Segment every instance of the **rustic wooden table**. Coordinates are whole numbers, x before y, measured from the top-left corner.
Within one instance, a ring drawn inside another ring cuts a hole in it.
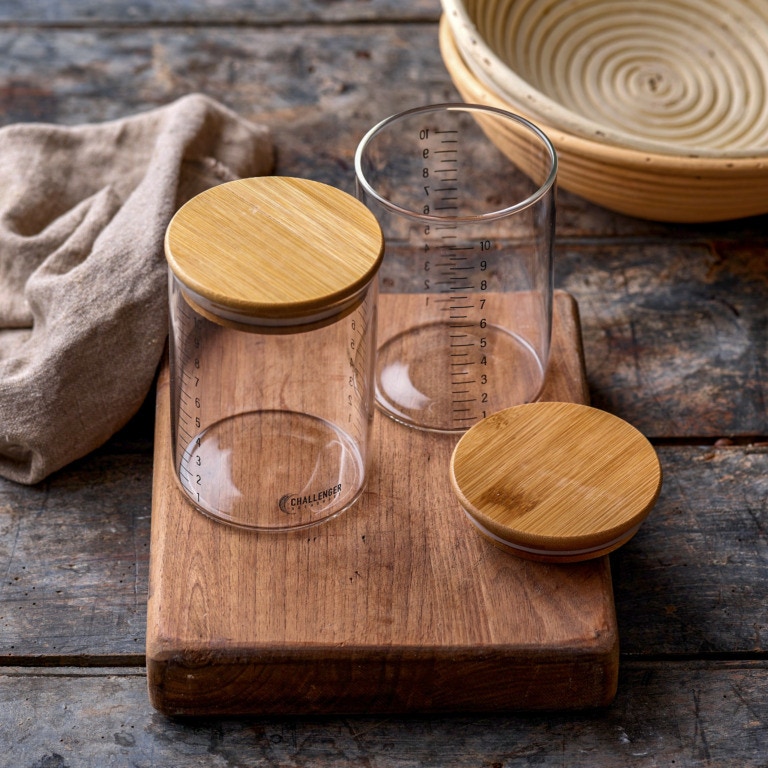
[[[606,710],[569,713],[419,717],[342,717],[173,721],[153,711],[147,697],[144,657],[152,467],[153,396],[131,424],[101,449],[33,488],[0,480],[0,766],[44,768],[122,766],[505,766],[766,766],[768,762],[768,663],[765,650],[768,524],[768,217],[709,225],[664,225],[613,214],[563,191],[559,198],[556,282],[579,300],[591,402],[632,422],[657,445],[666,479],[659,504],[637,536],[611,558],[621,641],[619,695]],[[403,107],[456,98],[437,47],[438,0],[187,0],[182,3],[76,0],[67,3],[0,0],[0,122],[35,121],[74,124],[124,116],[199,90],[275,130],[279,173],[310,177],[351,191],[353,149],[368,125]]]

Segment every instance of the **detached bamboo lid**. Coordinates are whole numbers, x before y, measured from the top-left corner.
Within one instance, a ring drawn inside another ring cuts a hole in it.
[[[165,252],[171,270],[182,284],[184,292],[195,306],[231,322],[259,322],[269,325],[308,325],[338,314],[354,303],[375,275],[383,255],[383,236],[374,215],[357,199],[331,186],[304,179],[271,176],[232,181],[205,191],[185,204],[175,215],[166,231]]]
[[[633,536],[654,505],[661,489],[662,471],[655,450],[640,432],[620,418],[588,406],[570,403],[543,402],[511,407],[482,420],[465,433],[454,450],[450,467],[452,487],[471,522],[490,540],[525,558],[553,562],[573,562],[597,557],[618,548]]]

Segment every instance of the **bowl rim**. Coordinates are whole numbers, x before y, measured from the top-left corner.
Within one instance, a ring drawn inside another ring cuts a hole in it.
[[[545,94],[515,72],[488,44],[471,17],[464,0],[441,0],[444,16],[453,33],[454,44],[474,77],[515,110],[519,110],[531,120],[545,123],[552,128],[558,128],[568,135],[602,143],[609,143],[619,148],[680,158],[689,157],[698,161],[707,158],[718,159],[753,159],[768,156],[768,146],[734,150],[700,149],[686,148],[662,141],[643,138],[632,133],[604,125],[568,108]],[[497,79],[498,72],[502,74],[505,82]]]

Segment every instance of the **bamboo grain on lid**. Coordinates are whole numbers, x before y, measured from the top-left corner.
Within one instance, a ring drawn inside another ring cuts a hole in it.
[[[276,324],[307,321],[329,312],[340,311],[363,290],[375,275],[383,255],[383,238],[377,221],[363,204],[341,190],[312,180],[271,176],[237,180],[209,189],[186,203],[174,216],[166,232],[165,253],[172,272],[198,302],[207,303],[226,316],[253,318]]]
[[[571,403],[541,402],[507,408],[481,421],[464,434],[454,450],[450,467],[452,487],[467,515],[487,539],[521,557],[549,562],[573,562],[605,555],[630,540],[655,504],[661,488],[662,472],[655,450],[638,430],[618,417],[588,406]]]

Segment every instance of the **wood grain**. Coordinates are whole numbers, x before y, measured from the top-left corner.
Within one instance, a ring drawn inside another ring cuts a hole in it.
[[[172,271],[185,287],[200,295],[196,301],[211,301],[214,307],[222,307],[249,322],[308,322],[311,316],[341,309],[368,285],[376,273],[383,254],[383,236],[375,217],[355,198],[335,188],[311,180],[276,176],[240,179],[208,189],[185,204],[170,221],[165,240],[165,254]]]
[[[623,651],[632,656],[653,654],[714,658],[765,653],[768,615],[762,600],[768,589],[768,576],[760,564],[768,562],[768,537],[765,530],[768,517],[768,444],[740,446],[726,444],[718,447],[682,446],[659,449],[666,480],[656,511],[649,518],[654,525],[644,525],[633,540],[612,556]]]
[[[455,438],[407,429],[385,418],[374,419],[374,460],[368,488],[357,507],[330,523],[304,534],[274,536],[250,534],[212,522],[187,505],[169,473],[168,384],[163,377],[159,383],[147,639],[147,660],[150,694],[155,707],[169,714],[371,712],[599,706],[615,694],[618,643],[608,560],[559,567],[523,562],[492,547],[468,528],[449,489],[448,465]],[[566,293],[556,296],[555,342],[545,398],[569,401],[583,394],[583,373],[568,381],[557,376],[564,371],[578,373],[581,359],[576,306]],[[382,319],[388,316],[385,294],[380,303]]]
[[[492,541],[522,557],[545,562],[575,562],[607,554],[625,543],[634,534],[655,503],[661,487],[661,469],[654,449],[632,425],[606,412],[581,404],[540,402],[504,409],[479,422],[462,437],[452,455],[450,469],[452,486],[465,511]]]
[[[672,229],[665,240],[596,243],[569,241],[561,244],[557,261],[558,284],[576,297],[581,311],[586,364],[593,405],[626,419],[651,439],[713,442],[720,437],[759,440],[768,434],[768,376],[768,330],[768,225],[757,241],[738,242],[728,236],[676,238]]]
[[[152,2],[139,5],[133,0],[112,0],[107,4],[94,0],[71,0],[66,3],[54,2],[20,3],[16,0],[0,0],[0,21],[16,25],[42,27],[61,24],[83,28],[118,24],[122,27],[138,27],[173,24],[216,26],[270,26],[275,24],[344,23],[367,21],[431,21],[436,23],[439,17],[439,4],[433,0],[410,0],[406,4],[400,0],[335,0],[331,3],[323,0],[261,0],[257,3],[247,0],[230,0],[225,4],[209,0],[187,0],[178,3],[162,4]]]

